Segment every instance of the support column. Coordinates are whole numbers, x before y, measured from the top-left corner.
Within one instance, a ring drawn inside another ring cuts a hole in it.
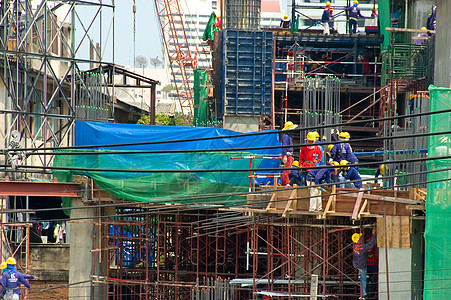
[[[411,280],[412,266],[412,249],[408,248],[387,248],[388,264],[388,279],[390,296],[388,299],[387,286],[385,248],[378,248],[379,252],[379,293],[378,298],[379,300],[392,299],[411,299],[411,290],[412,284]]]
[[[92,237],[94,226],[92,222],[93,213],[93,209],[89,208],[84,209],[79,209],[71,210],[71,218],[76,219],[82,218],[84,220],[78,220],[73,223],[69,223],[71,235],[70,247],[69,288],[69,299],[91,299],[91,283],[92,255],[91,250],[93,249],[92,245],[93,239]],[[78,198],[73,198],[72,203],[72,207],[83,207],[82,199]]]
[[[446,87],[451,88],[451,32],[449,29],[451,25],[451,18],[448,17],[451,13],[451,7],[448,0],[437,0],[437,30],[435,40],[435,64],[434,85],[438,87]]]

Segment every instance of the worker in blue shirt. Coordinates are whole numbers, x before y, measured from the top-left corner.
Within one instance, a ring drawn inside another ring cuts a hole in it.
[[[343,177],[347,180],[352,181],[356,181],[351,183],[356,187],[354,188],[362,188],[362,179],[359,173],[356,169],[356,168],[348,166],[348,161],[344,160],[340,161],[343,171]],[[347,184],[345,185],[349,185],[351,184]]]
[[[353,151],[350,145],[350,144],[346,142],[350,140],[350,136],[348,132],[340,132],[339,136],[339,140],[343,143],[337,144],[335,144],[330,152],[330,156],[329,161],[335,161],[340,162],[341,160],[345,160],[349,162],[347,163],[353,164],[357,164],[358,160]]]
[[[293,160],[293,146],[292,148],[293,143],[291,135],[291,131],[290,133],[284,133],[282,136],[282,145],[285,146],[292,146],[290,147],[286,147],[282,148],[282,161],[284,165],[284,168],[291,168]],[[289,186],[289,176],[290,170],[284,170],[282,174],[281,183],[282,186]],[[298,126],[289,121],[287,122],[286,122],[283,129],[281,130],[289,130],[294,129]]]
[[[351,238],[353,242],[353,266],[359,271],[360,283],[361,281],[362,297],[359,299],[365,299],[367,296],[366,288],[367,282],[366,274],[367,276],[367,263],[368,251],[373,248],[376,243],[376,239],[375,234],[376,232],[374,227],[372,235],[370,242],[364,243],[363,237],[361,233],[354,233]]]
[[[293,186],[295,184],[299,186],[305,186],[305,179],[302,175],[300,171],[299,161],[293,161],[292,165],[292,169],[289,174],[290,181],[290,185],[292,185]]]
[[[330,15],[330,1],[326,2],[326,6],[324,10],[322,15],[321,22],[322,22],[324,27],[323,34],[325,35],[329,35],[330,33],[329,23]]]
[[[13,257],[9,257],[6,262],[7,264],[6,271],[2,273],[1,284],[1,289],[0,293],[5,299],[12,300],[19,299],[21,294],[20,283],[24,284],[30,290],[30,285],[26,279],[34,279],[35,276],[28,274],[24,274],[16,270],[16,261]]]
[[[345,9],[348,13],[349,21],[349,33],[351,34],[355,34],[357,31],[357,24],[358,18],[359,16],[363,18],[365,18],[361,13],[359,8],[358,7],[359,2],[356,0],[354,0],[353,5]]]

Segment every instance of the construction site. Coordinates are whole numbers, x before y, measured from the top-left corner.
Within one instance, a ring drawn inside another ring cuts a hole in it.
[[[2,168],[0,173],[2,262],[14,256],[17,271],[38,276],[30,281],[31,289],[21,286],[20,299],[172,299],[176,300],[363,299],[451,299],[451,262],[447,242],[451,229],[451,90],[451,5],[445,0],[287,1],[288,14],[281,16],[280,26],[268,28],[261,25],[261,11],[279,0],[238,0],[204,1],[218,6],[205,27],[203,45],[191,45],[187,36],[189,29],[181,0],[153,0],[181,115],[192,117],[193,126],[156,125],[156,89],[159,82],[115,63],[115,0],[9,0],[0,2],[0,136],[4,141]],[[313,132],[319,133],[317,144],[329,158],[336,144],[344,148],[344,140],[333,138],[345,133],[357,161],[350,166],[358,171],[361,179],[320,182],[303,184],[284,184],[284,176],[294,170],[308,177],[311,170],[343,171],[347,164],[324,161],[310,168],[302,164],[302,149],[310,147],[308,135]],[[377,240],[367,259],[365,289],[353,260],[356,233],[368,244],[373,237]],[[140,108],[118,98],[118,89],[146,91],[148,108]],[[360,7],[368,16],[359,20],[357,33],[350,32],[348,7]],[[327,11],[330,19],[343,24],[324,32],[320,18],[308,16],[310,11]],[[319,208],[312,210],[312,190],[319,190]],[[286,155],[299,162],[298,169],[286,164]],[[148,117],[149,125],[135,123],[143,116]],[[291,144],[284,144],[284,135],[289,135]],[[136,13],[135,1],[129,1]],[[328,12],[332,4],[335,16]]]

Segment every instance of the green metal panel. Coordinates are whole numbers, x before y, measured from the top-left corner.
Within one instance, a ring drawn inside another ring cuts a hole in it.
[[[390,1],[388,0],[379,0],[378,3],[379,17],[380,27],[380,31],[384,38],[382,50],[387,50],[388,47],[390,43],[390,32],[385,30],[387,26],[388,27],[391,27],[391,20],[390,5]]]

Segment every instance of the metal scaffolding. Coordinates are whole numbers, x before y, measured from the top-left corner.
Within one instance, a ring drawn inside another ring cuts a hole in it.
[[[102,283],[107,285],[109,299],[121,299],[125,295],[130,299],[214,299],[259,299],[259,294],[279,293],[293,296],[309,294],[311,274],[319,275],[319,295],[339,295],[344,299],[352,299],[358,296],[359,287],[355,270],[352,266],[352,245],[350,241],[351,229],[360,227],[355,225],[348,218],[319,220],[311,216],[284,218],[277,216],[251,216],[241,213],[194,210],[178,212],[174,210],[160,213],[141,208],[116,208],[117,217],[99,220],[104,228],[108,228],[108,236],[105,244],[95,243],[103,248],[92,250],[97,255],[107,258],[108,270],[105,279]],[[368,219],[360,222],[360,226],[375,220]],[[94,279],[100,274],[92,274]],[[106,238],[98,235],[98,239]]]
[[[3,1],[0,11],[0,57],[1,101],[4,105],[1,110],[0,124],[1,128],[0,133],[6,148],[15,137],[18,145],[23,148],[57,147],[71,145],[74,138],[74,124],[77,118],[106,121],[113,112],[113,98],[107,95],[105,81],[99,74],[84,74],[83,68],[88,69],[92,66],[100,65],[107,58],[114,62],[114,49],[104,46],[114,32],[114,1],[40,1],[22,0],[20,1]],[[52,156],[40,156],[26,159],[28,164],[49,166],[52,162]],[[18,157],[16,164],[23,162],[25,157]],[[113,31],[107,33],[105,27]]]

